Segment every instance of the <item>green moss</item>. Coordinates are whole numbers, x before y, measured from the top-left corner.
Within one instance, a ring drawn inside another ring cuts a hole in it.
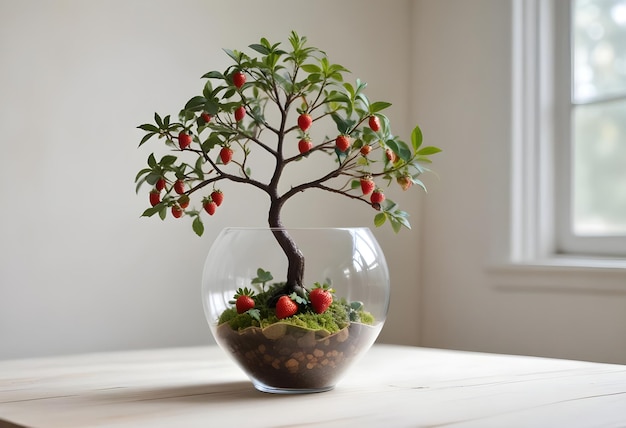
[[[277,319],[274,308],[268,308],[268,301],[276,289],[284,284],[274,284],[269,289],[254,296],[256,304],[255,309],[259,311],[259,321],[248,313],[238,314],[235,307],[228,308],[221,315],[218,321],[219,324],[227,323],[235,330],[240,330],[250,327],[258,327],[265,328],[275,323],[280,322],[312,330],[324,330],[332,334],[346,327],[352,322],[359,322],[364,324],[373,325],[375,320],[372,314],[363,310],[363,305],[359,302],[348,303],[345,299],[335,300],[323,314],[318,314],[312,311],[308,305],[303,306],[303,310],[295,315],[281,320]]]

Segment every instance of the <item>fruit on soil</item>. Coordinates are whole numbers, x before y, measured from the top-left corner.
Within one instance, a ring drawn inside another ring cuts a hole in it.
[[[237,297],[235,305],[236,305],[236,309],[238,314],[242,314],[255,307],[255,303],[252,297],[248,295],[239,295],[241,296]]]
[[[325,312],[332,303],[333,301],[332,295],[330,291],[320,287],[321,288],[314,288],[309,294],[309,299],[313,308],[316,313],[321,314]]]
[[[298,310],[298,306],[288,295],[282,295],[278,300],[276,304],[276,315],[278,319],[284,319],[292,316],[296,314]]]

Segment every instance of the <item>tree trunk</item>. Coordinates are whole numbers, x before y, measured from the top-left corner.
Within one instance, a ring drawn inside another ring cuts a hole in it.
[[[285,228],[284,230],[280,217],[280,213],[282,206],[281,201],[273,200],[270,207],[268,221],[274,236],[287,257],[288,262],[287,279],[283,294],[290,294],[294,292],[300,296],[305,297],[305,291],[303,287],[303,281],[305,262],[304,256],[291,236]]]

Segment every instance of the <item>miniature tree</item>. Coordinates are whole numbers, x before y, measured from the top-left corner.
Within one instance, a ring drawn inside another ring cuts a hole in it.
[[[164,220],[170,210],[173,217],[190,216],[195,234],[202,235],[204,230],[202,218],[206,213],[213,215],[225,197],[216,186],[226,180],[253,186],[269,196],[268,223],[288,260],[285,294],[303,294],[304,257],[282,224],[281,210],[286,202],[301,192],[313,189],[328,191],[363,203],[376,210],[374,224],[378,227],[388,221],[396,233],[403,227],[410,227],[407,213],[386,197],[378,185],[397,182],[404,191],[414,184],[426,189],[418,177],[427,170],[424,165],[430,162],[429,156],[441,151],[433,146],[422,147],[422,133],[418,126],[412,130],[410,145],[393,135],[388,118],[381,112],[392,104],[382,101],[370,102],[364,93],[367,84],[357,79],[355,84],[344,82],[343,75],[350,72],[341,65],[330,63],[324,51],[306,44],[307,39],[292,31],[289,38],[290,50],[283,50],[280,43],[272,44],[264,38],[249,47],[261,56],[253,57],[240,51],[224,50],[235,63],[222,72],[212,70],[201,77],[207,79],[201,94],[190,98],[176,120],[154,113],[154,123],[138,126],[147,134],[141,139],[140,146],[156,135],[173,151],[157,159],[153,152],[148,158],[148,167],[141,170],[136,177],[137,191],[144,182],[152,186],[149,197],[152,206],[144,211],[143,216],[159,215]],[[297,162],[318,162],[329,157],[335,161],[316,179],[293,184],[281,194],[278,188],[286,168]],[[265,152],[273,161],[273,173],[268,181],[258,180],[249,168],[249,159],[259,151]],[[334,121],[338,133],[314,141],[308,132],[322,120]],[[190,198],[198,196],[204,209],[190,208]]]

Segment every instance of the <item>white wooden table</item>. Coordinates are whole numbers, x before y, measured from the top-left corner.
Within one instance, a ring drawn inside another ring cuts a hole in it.
[[[218,348],[210,347],[107,353],[48,358],[0,361],[0,427],[188,427],[300,427],[305,426],[354,427],[626,427],[626,366],[572,361],[394,346],[376,345],[333,391],[317,394],[284,396],[257,392],[235,364]]]

